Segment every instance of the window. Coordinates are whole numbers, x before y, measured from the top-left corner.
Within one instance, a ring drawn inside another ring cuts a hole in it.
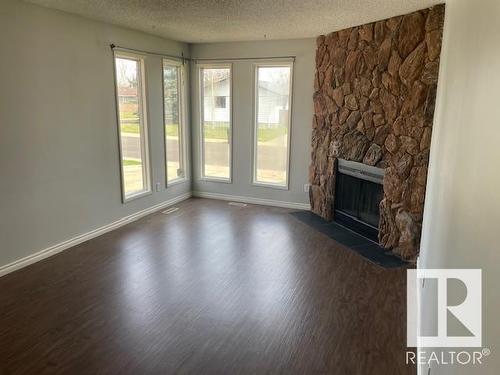
[[[221,66],[200,66],[201,119],[202,163],[202,178],[218,180],[230,182],[231,178],[232,123],[231,118],[231,85],[232,81],[230,64]]]
[[[144,62],[141,58],[127,54],[115,54],[115,65],[116,89],[118,110],[122,184],[122,192],[124,201],[140,196],[150,192],[150,179],[148,151],[148,138],[145,108],[144,79]]]
[[[184,125],[183,80],[183,74],[182,63],[169,60],[163,60],[163,86],[165,139],[166,161],[166,174],[167,184],[185,179],[185,168],[184,164],[185,160]]]
[[[254,184],[273,186],[281,188],[288,188],[288,180],[289,149],[290,137],[290,113],[292,73],[292,63],[282,63],[278,65],[264,64],[255,66],[255,102],[254,135],[254,157],[253,180]]]

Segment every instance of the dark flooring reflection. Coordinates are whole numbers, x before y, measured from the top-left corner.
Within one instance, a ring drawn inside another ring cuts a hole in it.
[[[341,374],[416,374],[415,369],[405,365],[405,272],[403,268],[383,269],[369,262],[328,237],[289,215],[290,210],[258,206],[236,207],[221,201],[191,199],[180,204],[179,210],[169,215],[157,213],[0,279],[0,374]]]

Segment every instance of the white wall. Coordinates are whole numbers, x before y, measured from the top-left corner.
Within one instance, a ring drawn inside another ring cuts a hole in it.
[[[17,1],[2,0],[0,7],[0,75],[0,161],[1,165],[0,186],[0,267],[48,247],[184,193],[190,191],[190,181],[165,190],[162,112],[161,58],[146,56],[147,90],[153,176],[152,183],[161,182],[162,190],[124,205],[121,201],[119,164],[112,56],[109,43],[123,46],[172,54],[190,54],[188,45],[101,23]]]
[[[233,61],[233,179],[231,184],[205,181],[200,179],[199,96],[196,64],[192,64],[192,105],[193,127],[192,137],[193,141],[193,190],[202,192],[217,193],[261,199],[268,199],[303,204],[309,204],[308,193],[304,193],[304,184],[308,183],[308,170],[310,162],[311,132],[311,125],[313,113],[313,84],[315,68],[315,54],[316,44],[315,39],[302,39],[298,40],[289,40],[254,42],[230,43],[196,44],[191,46],[191,54],[193,58],[236,58],[286,56],[295,55],[296,59],[294,65],[293,98],[291,126],[291,140],[289,190],[281,190],[252,185],[253,116],[254,86],[252,61]]]
[[[500,2],[496,0],[449,0],[447,4],[438,96],[431,151],[423,227],[420,266],[424,268],[482,268],[483,275],[483,346],[491,349],[492,355],[484,360],[485,365],[472,367],[458,366],[432,366],[431,374],[498,374],[500,366],[500,289],[499,285],[500,245],[500,30]],[[422,318],[425,325],[435,325],[434,300],[424,287],[422,297]],[[422,373],[427,375],[427,369],[423,368]]]

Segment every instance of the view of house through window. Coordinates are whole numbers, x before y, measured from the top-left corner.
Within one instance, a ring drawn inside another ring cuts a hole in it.
[[[230,180],[231,156],[231,69],[230,65],[223,67],[200,67],[201,100],[201,113],[202,119],[201,123],[202,131],[202,177],[226,180]]]
[[[264,184],[280,186],[288,186],[288,154],[290,114],[290,97],[291,75],[292,66],[290,65],[270,66],[256,65],[256,100],[254,144],[254,182]]]
[[[280,187],[288,187],[288,168],[289,158],[292,63],[260,63],[255,65],[255,98],[253,180],[255,184]],[[119,116],[123,190],[124,200],[151,191],[149,177],[147,131],[144,100],[143,63],[142,59],[129,54],[116,54],[115,59]],[[232,82],[231,65],[201,65],[200,69],[201,117],[201,144],[202,178],[226,181],[231,181],[232,145],[231,90]],[[183,102],[183,87],[182,66],[180,62],[163,59],[163,86],[166,178],[167,184],[185,178],[185,166]]]
[[[184,178],[183,141],[183,121],[182,102],[183,98],[182,93],[182,75],[181,71],[182,67],[180,63],[164,60],[163,63],[164,110],[164,121],[166,140],[165,138],[166,158],[166,169],[167,183],[175,181]]]
[[[147,154],[147,131],[144,110],[142,67],[142,59],[127,56],[118,55],[115,57],[116,71],[116,81],[119,116],[120,138],[122,173],[124,198],[126,199],[150,190]]]

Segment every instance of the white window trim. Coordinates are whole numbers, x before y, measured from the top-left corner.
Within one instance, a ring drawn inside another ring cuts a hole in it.
[[[189,180],[189,173],[186,138],[187,132],[186,128],[187,118],[186,94],[185,65],[180,61],[164,58],[162,60],[162,100],[163,116],[164,149],[165,155],[164,159],[165,165],[165,187],[167,188],[185,182]],[[178,69],[179,79],[178,86],[179,108],[179,116],[180,122],[179,126],[180,136],[180,145],[181,149],[180,156],[180,164],[183,171],[183,176],[178,177],[168,182],[168,171],[167,148],[166,130],[165,123],[165,104],[164,69],[164,65],[174,66]]]
[[[114,80],[115,88],[116,110],[119,148],[119,160],[121,179],[121,185],[122,203],[124,204],[139,198],[152,194],[151,182],[152,180],[150,164],[150,144],[147,113],[146,80],[144,56],[120,51],[114,51],[113,58]],[[121,132],[119,106],[119,97],[117,80],[116,61],[117,58],[132,60],[138,62],[139,72],[138,82],[140,87],[139,106],[141,114],[140,119],[141,153],[144,166],[143,172],[144,190],[127,195],[125,192],[124,167],[123,162],[123,150]]]
[[[253,132],[252,163],[252,180],[251,182],[253,186],[263,187],[281,190],[289,190],[290,172],[291,141],[292,135],[293,93],[294,67],[294,61],[269,61],[267,62],[257,62],[253,64],[254,95],[253,96]],[[258,111],[258,67],[290,67],[289,101],[288,131],[287,148],[286,173],[286,183],[282,184],[259,182],[256,177],[257,173],[257,139]]]
[[[197,71],[198,77],[199,99],[199,125],[198,127],[200,143],[200,161],[199,169],[200,173],[199,178],[202,181],[232,184],[233,174],[233,67],[231,63],[216,63],[204,64],[198,64]],[[203,81],[203,75],[201,74],[203,69],[219,69],[217,68],[229,69],[229,76],[230,80],[229,87],[230,122],[229,147],[229,178],[205,176],[205,151],[203,125],[203,121],[204,115],[203,110],[204,104]]]

